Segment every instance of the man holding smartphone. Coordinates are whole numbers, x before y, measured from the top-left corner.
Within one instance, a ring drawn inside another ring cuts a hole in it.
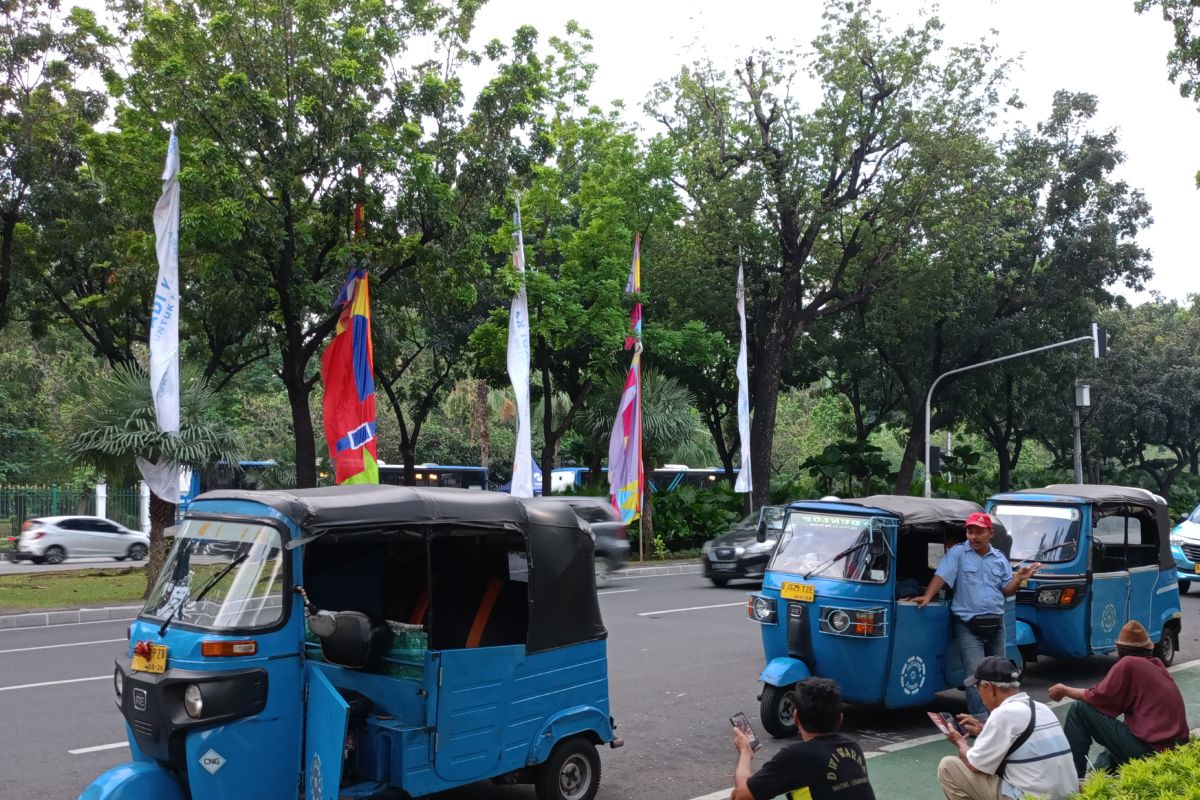
[[[809,678],[799,682],[793,691],[797,729],[803,741],[784,747],[757,772],[752,772],[752,740],[735,725],[733,732],[734,742],[738,755],[731,800],[765,800],[786,794],[789,800],[876,800],[867,775],[865,758],[858,743],[838,732],[842,721],[842,700],[837,682],[819,678]]]

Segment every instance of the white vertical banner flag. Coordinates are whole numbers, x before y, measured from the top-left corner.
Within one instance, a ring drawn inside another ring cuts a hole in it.
[[[737,304],[740,322],[740,330],[741,338],[736,366],[736,373],[738,380],[738,427],[741,444],[741,467],[735,483],[735,491],[741,493],[751,492],[753,488],[751,468],[751,445],[746,320],[745,311],[745,294],[743,266],[739,252],[739,261],[737,285]]]
[[[179,326],[180,298],[178,272],[178,247],[180,216],[180,189],[178,177],[180,163],[178,140],[172,126],[163,175],[163,192],[156,205],[153,216],[159,270],[154,292],[149,333],[150,365],[150,381],[158,425],[162,431],[175,434],[179,433]],[[154,464],[138,457],[137,462],[150,489],[162,499],[173,504],[179,501],[178,465],[173,462]]]
[[[507,370],[513,386],[517,410],[517,430],[511,487],[511,495],[517,497],[533,497],[533,463],[531,451],[530,412],[530,340],[527,295],[524,281],[525,267],[520,209],[518,196],[514,220],[515,230],[514,237],[513,265],[521,279],[520,289],[512,301],[509,323],[507,351]]]

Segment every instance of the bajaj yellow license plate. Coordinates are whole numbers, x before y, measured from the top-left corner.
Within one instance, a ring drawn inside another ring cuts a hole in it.
[[[132,670],[137,671],[153,673],[161,673],[165,672],[167,659],[167,647],[162,645],[150,645],[150,657],[146,657],[135,653],[132,663]]]
[[[780,591],[782,599],[795,600],[805,602],[812,602],[815,598],[815,588],[813,585],[791,582],[783,582]]]

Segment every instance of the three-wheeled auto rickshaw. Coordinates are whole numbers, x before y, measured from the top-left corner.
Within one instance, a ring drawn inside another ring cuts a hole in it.
[[[1015,562],[1041,562],[1041,568],[1017,593],[1017,642],[1028,659],[1039,654],[1063,659],[1115,652],[1118,632],[1129,619],[1141,622],[1157,645],[1157,654],[1169,666],[1176,654],[1181,619],[1175,560],[1171,552],[1169,510],[1162,498],[1144,489],[1118,486],[1066,484],[999,494],[988,500],[988,511],[1005,525],[1012,539],[1011,559]]]
[[[609,708],[605,633],[594,586],[592,537],[568,506],[488,492],[368,485],[288,491],[216,491],[200,496],[189,508],[156,586],[132,627],[128,652],[117,660],[114,681],[117,704],[126,721],[133,761],[102,774],[81,796],[90,800],[178,800],[417,797],[484,779],[536,783],[538,800],[593,800],[600,778],[597,745],[619,746]]]
[[[965,539],[965,519],[982,508],[971,501],[900,496],[874,496],[860,499],[794,502],[787,507],[783,530],[767,568],[761,592],[750,595],[747,615],[761,626],[766,665],[761,674],[760,718],[767,731],[778,738],[795,734],[790,689],[810,675],[836,679],[847,702],[899,707],[927,704],[936,692],[960,686],[966,676],[951,633],[951,613],[945,593],[922,609],[916,605],[946,550]],[[1015,602],[1010,598],[1005,611],[1008,656],[1021,663],[1015,643]],[[997,525],[992,544],[1007,555],[1008,535]]]

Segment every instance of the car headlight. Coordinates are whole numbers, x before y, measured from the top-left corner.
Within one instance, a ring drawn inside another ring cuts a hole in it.
[[[701,549],[702,553],[706,555],[711,552],[714,543],[710,540],[705,542],[704,542]]]
[[[777,616],[777,608],[775,599],[759,595],[753,595],[750,599],[748,606],[748,615],[750,619],[763,624],[775,623]]]
[[[118,700],[122,699],[123,693],[123,684],[124,680],[122,671],[118,668],[115,671],[113,680],[115,693]]]
[[[201,718],[203,711],[203,698],[199,686],[195,684],[189,684],[186,688],[184,694],[184,704],[185,710],[189,717],[193,719],[197,719]]]
[[[745,554],[746,550],[745,546],[736,546],[734,549],[735,555],[739,557]]]
[[[1182,536],[1173,534],[1169,536],[1170,545],[1180,547],[1184,544],[1184,540]]]
[[[757,553],[768,552],[774,548],[777,540],[769,539],[761,543],[756,542],[748,546],[748,551],[750,552]]]

